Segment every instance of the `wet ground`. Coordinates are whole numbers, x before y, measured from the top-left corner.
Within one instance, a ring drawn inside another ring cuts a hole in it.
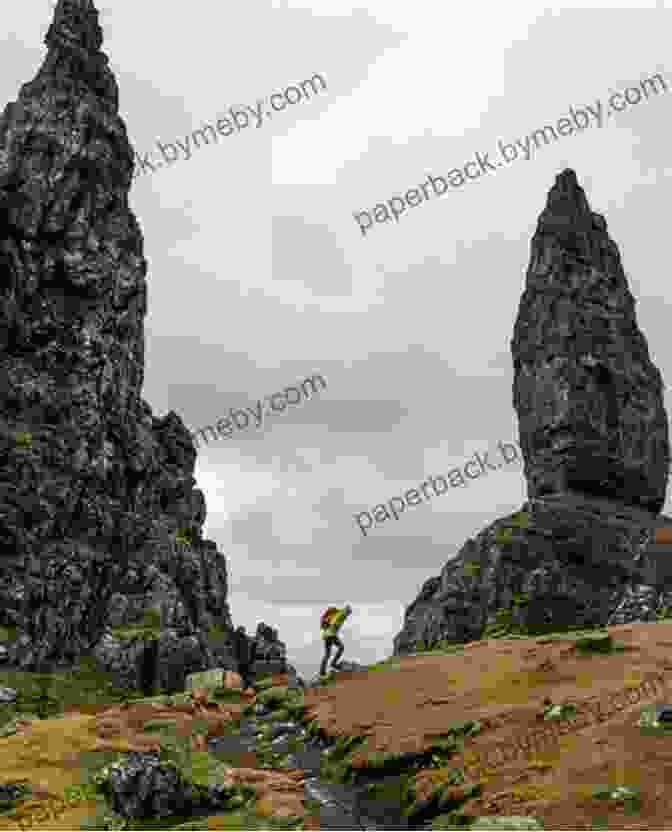
[[[306,778],[305,787],[306,798],[319,803],[319,818],[320,828],[326,830],[404,830],[421,827],[411,827],[401,813],[401,798],[382,799],[379,792],[375,798],[367,791],[367,781],[356,785],[327,782],[320,775],[320,761],[330,750],[324,741],[306,736],[305,730],[298,722],[272,722],[275,737],[271,744],[273,751],[287,755],[287,767],[303,769]],[[257,747],[257,733],[262,725],[271,720],[261,717],[241,720],[239,733],[208,739],[208,750],[216,757],[230,761],[232,755],[254,752]],[[386,786],[393,796],[400,778],[396,775],[389,777],[372,779],[368,782]],[[292,738],[302,740],[303,750],[291,751]]]

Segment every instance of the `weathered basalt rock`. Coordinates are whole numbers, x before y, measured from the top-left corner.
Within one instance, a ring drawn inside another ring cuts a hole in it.
[[[613,502],[566,495],[529,500],[517,514],[497,520],[464,545],[455,558],[445,564],[441,574],[425,583],[424,590],[406,610],[404,626],[394,641],[394,654],[412,653],[420,641],[461,643],[507,632],[532,634],[595,627],[640,620],[652,621],[665,605],[666,587],[672,585],[672,560],[651,543],[656,524],[667,521]]]
[[[192,636],[200,634],[201,659],[222,665],[221,657],[208,657],[203,638],[213,624],[222,632],[231,631],[226,561],[213,542],[201,538],[207,507],[193,476],[196,452],[189,432],[176,412],[157,419],[141,396],[144,370],[144,318],[147,306],[146,263],[142,233],[127,201],[134,168],[133,151],[119,113],[117,85],[101,47],[103,38],[93,0],[59,0],[45,42],[49,51],[34,80],[22,86],[17,102],[8,105],[0,118],[0,623],[18,628],[18,638],[6,647],[8,661],[25,669],[38,669],[47,663],[72,665],[99,642],[106,628],[139,623],[148,609],[160,610],[172,656],[193,653]],[[128,666],[128,649],[108,645],[100,651],[112,665]]]
[[[532,242],[532,255],[512,343],[514,366],[514,406],[518,415],[529,500],[518,513],[495,521],[463,546],[437,577],[430,578],[405,613],[404,627],[394,640],[394,654],[413,652],[420,642],[450,641],[459,643],[508,632],[537,633],[655,620],[672,599],[672,546],[656,543],[656,529],[672,522],[658,513],[664,504],[670,456],[660,374],[650,360],[646,342],[635,321],[634,300],[629,292],[616,246],[607,234],[604,218],[591,212],[572,170],[558,175]]]
[[[140,820],[227,810],[241,806],[245,801],[245,791],[224,782],[208,784],[193,783],[173,761],[162,761],[156,752],[131,752],[112,765],[104,768],[95,778],[115,814],[123,818]],[[247,798],[253,797],[254,790],[249,788]]]
[[[262,622],[258,624],[255,636],[253,640],[256,652],[256,659],[252,666],[252,673],[287,673],[286,644],[279,640],[277,630]]]
[[[137,689],[150,696],[162,689],[171,692],[184,690],[188,674],[210,669],[215,663],[207,640],[200,632],[190,633],[181,630],[167,629],[150,638],[139,636],[126,640],[115,638],[108,630],[95,647],[93,653],[100,667],[110,673],[115,687]],[[236,665],[232,660],[225,669],[233,669]]]
[[[634,300],[623,271],[618,248],[608,234],[605,218],[592,212],[572,170],[566,170],[556,178],[532,241],[530,262],[511,345],[514,364],[513,404],[519,419],[519,433],[530,497],[570,491],[613,499],[657,513],[664,505],[670,459],[667,416],[663,405],[663,382],[659,372],[650,359],[646,339],[637,326]]]

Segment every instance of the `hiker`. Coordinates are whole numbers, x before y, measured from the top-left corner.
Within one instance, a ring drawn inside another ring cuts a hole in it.
[[[331,664],[331,669],[340,669],[340,662],[344,649],[344,645],[338,637],[338,632],[343,623],[350,615],[352,611],[352,607],[348,604],[342,609],[331,607],[326,610],[321,619],[321,635],[324,640],[324,654],[320,669],[320,675],[325,675],[331,652],[332,646],[336,645],[338,649],[335,657]]]
[[[239,664],[238,671],[243,682],[243,691],[249,691],[251,688],[256,694],[256,689],[252,679],[251,668],[256,658],[256,643],[248,637],[246,633],[245,627],[241,625],[236,630],[234,634],[234,647],[235,655]]]

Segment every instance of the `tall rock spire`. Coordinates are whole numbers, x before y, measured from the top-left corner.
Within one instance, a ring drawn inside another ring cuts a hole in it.
[[[95,53],[99,51],[103,41],[103,34],[98,22],[98,12],[91,0],[58,0],[55,10],[53,21],[45,38],[45,42],[49,49],[67,47],[74,44],[89,53]]]
[[[615,243],[608,237],[606,220],[592,211],[572,169],[557,175],[532,241],[530,262],[511,345],[514,363],[513,402],[518,418],[529,498],[519,511],[493,521],[463,545],[437,576],[430,578],[405,612],[403,628],[394,640],[394,654],[413,652],[422,641],[462,642],[512,633],[535,635],[638,621],[656,621],[656,615],[672,604],[672,562],[669,547],[656,545],[656,529],[672,522],[658,513],[664,504],[670,455],[661,375],[649,358],[646,340],[637,327],[634,306]]]
[[[101,50],[103,33],[98,21],[98,12],[91,0],[58,0],[53,19],[44,40],[48,50],[47,56],[35,80],[23,88],[27,94],[34,93],[37,86],[44,83],[53,88],[57,87],[82,95],[89,91],[102,99],[101,103],[116,113],[118,109],[118,87],[108,64],[108,58]]]
[[[635,302],[628,288],[617,247],[608,234],[605,219],[592,211],[572,169],[558,174],[532,240],[530,261],[511,346],[514,363],[513,403],[519,420],[519,431],[530,498],[564,491],[608,498],[658,513],[665,501],[670,454],[661,375],[650,359],[646,340],[636,324]]]
[[[196,453],[189,432],[174,411],[159,420],[141,397],[144,368],[144,326],[147,266],[142,233],[128,203],[134,157],[118,108],[117,84],[101,48],[103,37],[92,0],[59,0],[45,40],[49,52],[33,81],[22,86],[17,103],[9,104],[0,118],[0,528],[0,625],[17,626],[24,640],[14,645],[10,660],[29,668],[45,658],[74,660],[98,641],[107,625],[141,619],[146,608],[162,608],[165,621],[187,633],[203,633],[214,623],[230,629],[225,558],[200,533],[206,517],[205,501],[193,478]],[[175,549],[175,535],[192,542]]]

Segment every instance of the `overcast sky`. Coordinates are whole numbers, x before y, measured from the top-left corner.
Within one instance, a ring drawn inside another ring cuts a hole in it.
[[[672,72],[668,57],[672,12],[663,2],[625,5],[517,2],[513,4],[318,0],[165,3],[158,0],[98,0],[107,54],[120,87],[120,110],[135,150],[157,159],[156,140],[172,142],[238,109],[320,74],[328,88],[245,129],[135,180],[129,200],[143,231],[149,268],[144,397],[159,417],[174,409],[193,432],[317,372],[326,379],[327,389],[261,424],[200,448],[195,475],[208,503],[206,533],[228,557],[232,619],[252,631],[261,619],[278,629],[299,672],[314,672],[320,660],[319,613],[328,604],[352,604],[355,612],[342,629],[347,658],[369,663],[389,655],[407,604],[468,538],[499,516],[518,508],[526,496],[521,464],[513,463],[378,524],[363,538],[352,517],[468,460],[475,452],[496,454],[496,443],[519,438],[512,402],[511,339],[535,225],[555,176],[567,166],[575,169],[593,210],[604,214],[637,302],[637,318],[667,387],[672,381],[669,329],[668,221],[672,192],[669,152]],[[604,121],[532,151],[532,155],[405,211],[398,224],[377,222],[363,238],[352,213],[365,211],[485,152],[496,162],[497,140],[510,143],[590,105],[660,72],[670,87]],[[24,0],[4,16],[0,104],[16,99],[20,86],[34,76],[44,56],[43,38],[54,11],[52,0]]]

